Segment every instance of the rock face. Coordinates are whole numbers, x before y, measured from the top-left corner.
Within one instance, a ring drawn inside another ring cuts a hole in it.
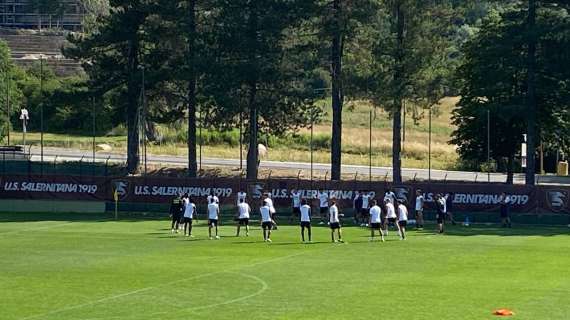
[[[66,59],[62,54],[61,49],[68,44],[65,38],[65,32],[40,32],[33,30],[16,29],[0,28],[0,39],[5,40],[11,51],[11,55],[14,62],[18,65],[24,68],[30,66],[41,58],[43,58],[46,65],[50,67],[58,76],[68,76],[80,74],[84,72],[79,62],[70,59]]]

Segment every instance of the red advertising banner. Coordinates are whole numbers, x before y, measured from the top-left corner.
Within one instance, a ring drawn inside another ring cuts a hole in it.
[[[116,190],[120,201],[132,203],[169,203],[172,198],[180,194],[187,194],[198,203],[206,203],[206,197],[212,193],[219,197],[221,204],[235,204],[238,191],[245,191],[249,202],[254,206],[259,205],[263,193],[270,193],[276,205],[280,207],[291,206],[291,192],[299,191],[304,199],[316,199],[319,191],[326,191],[330,198],[336,198],[340,206],[346,208],[352,207],[352,202],[357,192],[365,191],[378,200],[382,200],[386,191],[390,189],[401,199],[406,199],[410,205],[414,205],[416,191],[421,190],[429,207],[436,194],[450,194],[453,200],[454,211],[496,211],[501,193],[505,192],[509,197],[512,210],[518,212],[540,212],[570,214],[570,187],[542,186],[530,187],[519,185],[440,183],[408,183],[397,185],[381,182],[367,182],[345,181],[341,182],[294,180],[287,179],[252,181],[222,178],[214,179],[198,179],[143,177],[117,177],[113,178],[95,177],[5,175],[0,178],[0,199],[63,200],[90,201],[113,201],[113,194]]]

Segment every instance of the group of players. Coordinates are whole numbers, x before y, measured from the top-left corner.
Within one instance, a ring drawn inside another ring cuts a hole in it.
[[[406,200],[397,198],[396,194],[389,188],[381,201],[374,200],[374,193],[365,191],[357,192],[353,202],[354,215],[355,223],[370,229],[370,241],[374,241],[377,233],[381,241],[385,241],[388,231],[391,226],[395,228],[401,241],[406,239],[406,230],[409,215]],[[300,192],[292,191],[292,210],[291,221],[296,220],[300,222],[302,242],[312,242],[312,227],[313,213],[311,204],[312,200],[318,200],[320,224],[327,224],[331,231],[331,242],[343,242],[342,235],[341,218],[345,216],[340,212],[336,199],[323,190],[317,193],[316,199],[303,199]],[[177,233],[182,229],[186,237],[192,237],[192,222],[198,219],[197,207],[194,200],[186,194],[174,199],[171,205],[170,212],[172,218],[171,233]],[[270,193],[265,193],[262,198],[259,210],[264,241],[271,242],[271,231],[277,229],[276,212]],[[249,236],[249,222],[253,212],[247,201],[247,194],[241,190],[237,195],[236,208],[236,217],[237,225],[236,236],[239,237],[242,227],[245,228],[245,235]],[[212,192],[207,198],[208,233],[209,239],[220,239],[218,228],[220,217],[219,198]],[[439,234],[444,232],[444,223],[447,218],[455,225],[451,212],[452,200],[452,194],[443,195],[439,194],[435,196],[436,216]],[[421,189],[416,193],[415,214],[418,229],[423,229],[423,212],[426,202]]]

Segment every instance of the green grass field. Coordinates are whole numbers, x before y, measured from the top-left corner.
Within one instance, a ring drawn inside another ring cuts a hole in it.
[[[493,319],[492,310],[504,307],[515,311],[514,319],[570,319],[570,278],[568,274],[570,263],[570,236],[567,228],[518,227],[508,230],[486,226],[449,228],[447,236],[436,235],[430,230],[410,233],[408,241],[399,241],[392,231],[386,243],[368,242],[368,230],[355,227],[344,228],[345,244],[330,244],[328,228],[314,227],[314,244],[299,244],[298,227],[282,227],[272,235],[273,244],[261,242],[261,232],[256,225],[249,237],[234,238],[235,227],[225,224],[221,229],[222,240],[207,240],[207,230],[202,224],[196,228],[194,240],[171,234],[167,220],[133,220],[111,221],[104,217],[4,214],[0,218],[0,320],[29,319],[61,320],[70,319],[326,319]]]

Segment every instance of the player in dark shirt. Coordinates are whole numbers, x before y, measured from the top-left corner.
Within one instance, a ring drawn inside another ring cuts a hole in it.
[[[179,196],[177,196],[172,199],[170,207],[170,215],[172,219],[171,226],[171,232],[174,233],[178,233],[178,229],[179,229],[182,212],[183,205],[182,204],[182,198]]]

